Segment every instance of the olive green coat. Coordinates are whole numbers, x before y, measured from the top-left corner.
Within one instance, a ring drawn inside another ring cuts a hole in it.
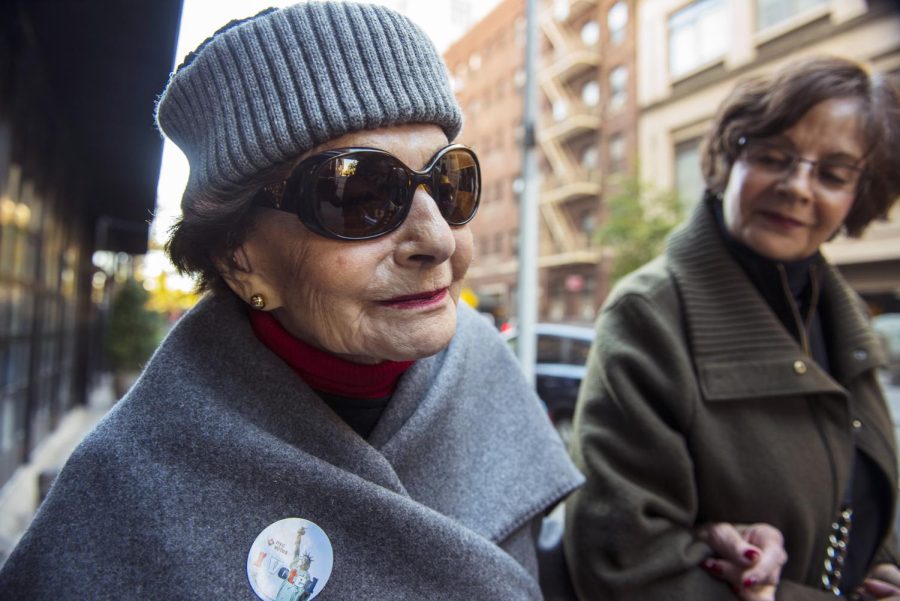
[[[575,419],[574,460],[589,481],[567,501],[566,550],[574,583],[582,599],[651,601],[660,600],[734,600],[734,593],[697,566],[711,550],[693,536],[694,527],[708,522],[771,523],[784,533],[789,560],[783,572],[778,599],[834,599],[815,588],[820,579],[829,531],[848,481],[855,443],[875,460],[895,492],[897,487],[895,444],[890,416],[875,371],[884,358],[858,299],[833,267],[825,265],[820,309],[831,348],[833,379],[807,357],[724,246],[708,206],[700,205],[687,225],[672,236],[666,253],[617,285],[601,312]],[[894,539],[887,533],[876,561],[894,561]]]

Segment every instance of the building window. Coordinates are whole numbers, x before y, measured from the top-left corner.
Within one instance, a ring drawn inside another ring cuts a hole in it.
[[[609,75],[610,95],[610,109],[616,111],[622,108],[627,100],[628,70],[626,66],[618,66],[611,71]]]
[[[558,100],[553,102],[552,109],[552,114],[555,122],[559,122],[564,120],[568,115],[568,103],[564,100]]]
[[[525,185],[524,181],[521,177],[517,176],[512,179],[511,189],[512,188],[514,195],[514,197],[517,203],[521,200],[521,197],[524,192]]]
[[[569,0],[553,0],[553,14],[555,19],[559,21],[564,21],[568,17],[569,13]]]
[[[671,77],[678,77],[686,74],[723,56],[728,46],[728,36],[730,28],[727,16],[727,6],[725,0],[698,0],[670,16],[668,24],[669,34],[669,69]]]
[[[681,206],[686,208],[692,206],[701,199],[705,186],[700,167],[700,137],[677,144],[675,148],[675,186]]]
[[[757,8],[757,29],[762,30],[778,24],[806,11],[814,8],[826,5],[829,0],[757,0],[756,4]]]
[[[589,20],[581,27],[580,35],[582,42],[587,46],[593,46],[599,41],[600,35],[600,28],[598,23],[593,20]]]
[[[565,317],[565,294],[564,280],[558,277],[551,286],[550,296],[547,313],[549,321],[561,322]]]
[[[625,31],[628,21],[628,8],[626,3],[621,0],[610,8],[607,15],[607,25],[610,39],[613,43],[618,44],[624,39]]]
[[[584,278],[584,282],[581,290],[578,316],[582,321],[590,322],[594,320],[596,316],[596,308],[595,301],[597,285],[596,275],[589,274]],[[572,350],[573,356],[573,363],[580,365],[585,364],[590,345],[585,345],[573,344]]]
[[[609,145],[609,152],[610,170],[613,172],[621,171],[624,167],[625,159],[625,140],[623,134],[615,134],[610,138]]]
[[[582,86],[581,93],[581,99],[585,106],[590,107],[595,107],[599,105],[600,101],[600,84],[595,80],[589,80]]]
[[[579,232],[581,236],[584,246],[588,248],[593,246],[595,230],[596,230],[596,218],[594,210],[586,210],[581,215],[578,221]]]
[[[527,21],[522,15],[516,19],[514,26],[515,44],[520,47],[525,47],[526,37]]]
[[[517,69],[513,76],[513,80],[516,90],[521,89],[525,85],[527,76],[524,69]]]
[[[587,171],[590,172],[597,168],[598,164],[598,153],[596,145],[590,144],[585,147],[581,154],[580,161],[581,167]]]

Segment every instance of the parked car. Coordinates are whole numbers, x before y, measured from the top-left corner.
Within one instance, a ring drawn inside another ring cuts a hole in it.
[[[895,385],[900,385],[900,313],[886,313],[877,316],[872,319],[872,327],[882,340],[888,361],[888,371],[890,378],[890,382]]]
[[[594,337],[594,328],[564,324],[536,323],[537,341],[535,374],[537,394],[544,402],[551,420],[564,443],[568,446],[572,435],[572,420],[579,387],[585,375],[587,356]],[[514,328],[504,334],[510,346],[515,353],[518,334]]]

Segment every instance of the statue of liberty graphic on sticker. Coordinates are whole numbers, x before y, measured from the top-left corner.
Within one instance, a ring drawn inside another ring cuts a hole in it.
[[[299,518],[287,518],[272,524],[262,531],[252,545],[248,555],[247,572],[250,585],[259,598],[265,601],[310,601],[325,587],[333,566],[333,551],[330,541],[322,529],[313,522]]]

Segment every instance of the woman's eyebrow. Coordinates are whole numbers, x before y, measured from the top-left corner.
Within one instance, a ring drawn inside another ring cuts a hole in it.
[[[822,158],[832,160],[836,159],[841,160],[846,160],[853,163],[858,163],[862,162],[863,158],[853,153],[838,150],[833,152],[827,153]]]

